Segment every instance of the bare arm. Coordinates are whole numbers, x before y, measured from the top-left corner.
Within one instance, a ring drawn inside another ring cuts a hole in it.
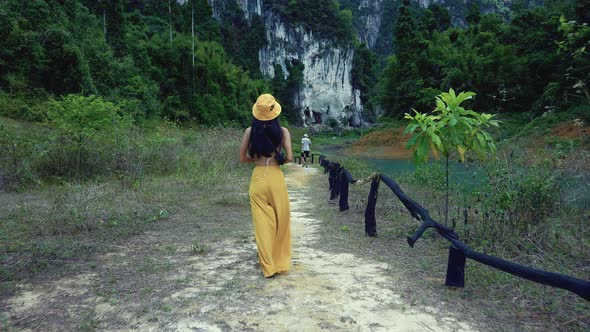
[[[291,139],[289,131],[285,128],[282,128],[283,132],[283,148],[286,154],[286,159],[285,163],[288,163],[293,161],[293,156]]]
[[[252,158],[248,155],[249,141],[250,137],[251,127],[250,127],[245,130],[245,131],[243,136],[241,145],[239,151],[239,159],[240,163],[247,163],[254,162],[254,159]]]

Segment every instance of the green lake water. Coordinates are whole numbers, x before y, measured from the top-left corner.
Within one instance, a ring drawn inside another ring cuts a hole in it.
[[[466,189],[475,189],[484,182],[485,178],[484,172],[480,166],[475,164],[467,163],[450,162],[449,177],[451,182],[460,185]],[[414,172],[417,167],[415,163],[409,160],[387,159],[365,158],[362,159],[369,167],[394,179],[405,175],[403,174]],[[444,162],[440,161],[430,161],[430,163],[439,163],[444,171]]]

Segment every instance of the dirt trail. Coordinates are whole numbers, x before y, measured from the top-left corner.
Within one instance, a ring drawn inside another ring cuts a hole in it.
[[[251,233],[208,244],[207,254],[195,255],[190,253],[190,246],[182,245],[178,250],[157,256],[153,255],[155,248],[166,248],[175,243],[191,243],[182,227],[172,227],[161,232],[145,234],[114,252],[99,257],[96,268],[70,277],[22,285],[16,296],[7,300],[8,311],[3,318],[19,330],[131,330],[224,331],[473,331],[473,327],[433,308],[417,309],[408,305],[394,292],[396,280],[396,268],[384,263],[359,258],[349,253],[334,254],[311,248],[310,244],[322,240],[317,226],[323,221],[314,219],[306,192],[318,169],[290,165],[286,173],[292,208],[293,268],[291,273],[264,280],[258,266],[255,246]]]

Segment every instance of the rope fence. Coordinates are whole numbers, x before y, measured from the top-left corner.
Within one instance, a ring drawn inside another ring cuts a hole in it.
[[[454,230],[434,220],[426,209],[406,195],[398,184],[392,179],[384,174],[376,173],[363,180],[355,180],[349,171],[337,162],[332,162],[320,154],[319,159],[320,165],[328,175],[330,195],[330,201],[339,198],[339,208],[341,212],[349,210],[348,199],[349,184],[364,184],[371,182],[365,214],[365,234],[372,237],[377,237],[377,228],[375,212],[377,202],[379,186],[382,181],[391,190],[415,219],[421,222],[419,228],[411,235],[406,238],[410,248],[414,245],[427,229],[432,228],[441,236],[450,242],[447,270],[445,285],[456,287],[464,287],[464,273],[467,258],[522,278],[542,284],[567,290],[576,294],[586,300],[590,302],[590,281],[585,280],[557,273],[537,269],[522,265],[476,251],[460,240]]]

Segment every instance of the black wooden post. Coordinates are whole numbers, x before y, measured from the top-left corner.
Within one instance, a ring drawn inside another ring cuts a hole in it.
[[[455,287],[464,287],[464,273],[466,262],[466,257],[464,253],[460,250],[450,246],[449,249],[449,254],[446,279],[445,285]]]
[[[340,186],[339,175],[341,172],[341,167],[339,163],[333,163],[331,168],[329,177],[330,179],[330,187],[331,191],[330,196],[330,200],[334,200],[339,197],[340,191]]]
[[[324,169],[323,175],[324,174],[328,173],[328,171],[330,164],[329,160],[325,158],[322,158],[320,162],[320,164]]]
[[[372,180],[368,199],[367,206],[365,212],[365,231],[368,236],[375,237],[377,236],[376,225],[375,209],[378,195],[378,191],[380,180],[379,176],[377,176]]]
[[[349,189],[349,185],[348,178],[345,173],[343,169],[339,176],[340,188],[340,195],[339,204],[340,212],[346,211],[349,210],[348,197]]]

